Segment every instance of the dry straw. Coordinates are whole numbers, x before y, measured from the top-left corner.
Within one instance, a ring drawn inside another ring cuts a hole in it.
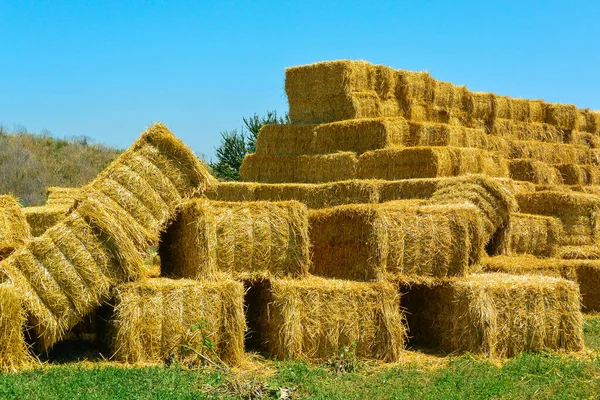
[[[508,170],[504,159],[495,154],[478,149],[468,148],[440,147],[416,147],[414,148],[379,150],[368,152],[360,156],[358,164],[358,178],[363,179],[379,179],[392,180],[457,176],[480,173],[497,177],[508,177]]]
[[[482,260],[481,264],[484,271],[489,272],[499,272],[517,275],[543,275],[547,276],[560,277],[574,281],[578,284],[582,298],[582,306],[584,311],[600,311],[600,261],[596,260],[564,260],[548,258],[537,258],[533,256],[525,255],[527,256],[512,257],[502,256],[486,258]]]
[[[223,272],[231,274],[235,279],[253,279],[274,276],[302,276],[308,271],[309,263],[308,212],[305,206],[298,202],[253,202],[237,203],[217,202],[200,199],[195,199],[183,204],[177,217],[161,238],[160,253],[163,267],[162,272],[170,276],[201,279],[216,279]]]
[[[565,185],[600,185],[600,169],[598,166],[588,165],[564,164],[559,164],[554,166],[558,170]]]
[[[26,314],[22,303],[22,299],[17,288],[9,283],[4,283],[0,285],[0,370],[6,372],[16,372],[22,368],[31,365],[35,359],[32,355],[28,345],[26,344],[23,332],[26,322]]]
[[[497,254],[509,255],[528,254],[544,257],[552,257],[556,256],[560,243],[563,228],[561,222],[555,217],[530,214],[516,213],[511,213],[508,220],[508,225],[505,229],[496,249]]]
[[[47,349],[65,336],[68,331],[108,296],[112,284],[136,279],[142,276],[143,255],[149,244],[155,241],[176,207],[185,199],[213,184],[214,180],[190,150],[171,134],[165,126],[159,123],[146,130],[135,143],[88,185],[66,219],[48,230],[41,236],[32,240],[0,264],[0,270],[23,292],[25,309],[36,336],[36,343],[43,349]]]
[[[73,205],[77,199],[81,196],[81,188],[63,187],[47,187],[47,200],[46,205],[51,205],[55,206],[60,205],[69,207]]]
[[[9,195],[0,195],[0,260],[6,257],[16,249],[24,245],[30,237],[30,229],[25,216],[19,204],[17,199]]]
[[[308,360],[325,360],[339,356],[347,348],[359,357],[379,359],[390,362],[396,362],[400,359],[405,339],[405,326],[398,292],[389,282],[365,283],[311,277],[299,280],[273,279],[256,288],[259,292],[255,299],[258,317],[251,327],[258,335],[258,340],[267,353],[280,359],[297,358]]]
[[[527,141],[516,140],[514,141],[509,141],[509,157],[515,159],[530,159],[543,162],[550,164],[589,164],[591,160],[589,149],[587,146],[580,146],[568,144],[545,143],[531,140]]]
[[[255,154],[246,155],[240,169],[240,174],[242,181],[249,181],[267,183],[322,183],[352,179],[356,178],[356,173],[358,160],[356,154],[352,152],[341,152],[326,155],[304,156],[262,156]]]
[[[477,262],[483,245],[481,221],[475,207],[471,204],[425,205],[420,200],[407,200],[374,205],[360,205],[342,206],[310,212],[310,233],[313,262],[311,273],[325,277],[366,281],[383,279],[388,275],[402,274],[432,276],[462,276],[468,271],[469,266]]]
[[[562,184],[562,178],[558,170],[554,167],[546,163],[529,159],[515,159],[508,162],[508,166],[510,173],[510,178],[515,180],[531,182],[536,184],[551,185],[558,185]]]
[[[40,236],[49,228],[55,225],[65,218],[70,206],[65,203],[60,204],[55,202],[54,204],[50,205],[23,208],[22,211],[26,218],[30,228],[32,236],[36,237]]]
[[[539,276],[517,276],[502,274],[474,274],[467,277],[438,282],[403,284],[403,305],[406,309],[410,335],[416,344],[432,347],[438,346],[446,352],[465,352],[482,353],[489,357],[509,357],[525,351],[565,350],[576,351],[583,349],[582,316],[580,309],[580,293],[575,283],[564,279]]]
[[[244,293],[243,284],[230,280],[224,280],[217,282],[201,282],[190,280],[174,280],[163,278],[155,278],[117,286],[114,290],[114,313],[110,321],[113,335],[112,349],[114,358],[121,361],[133,363],[159,363],[176,361],[190,365],[198,365],[207,363],[237,365],[244,360],[244,334],[246,326],[244,316]]]
[[[545,215],[557,217],[562,222],[563,228],[563,234],[561,237],[561,245],[593,245],[597,243],[598,237],[598,213],[600,205],[598,201],[598,197],[592,195],[565,191],[541,191],[533,193],[517,194],[516,198],[519,204],[521,211],[525,213]]]

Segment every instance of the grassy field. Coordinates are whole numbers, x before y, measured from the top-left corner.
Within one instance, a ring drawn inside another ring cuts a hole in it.
[[[352,361],[336,360],[324,366],[310,366],[301,362],[252,362],[253,370],[240,373],[210,369],[187,370],[178,366],[164,367],[129,368],[86,362],[70,362],[58,365],[46,365],[40,368],[15,374],[0,374],[0,398],[70,399],[75,398],[95,399],[252,398],[289,398],[344,399],[374,398],[381,399],[426,399],[547,398],[566,399],[598,398],[600,391],[600,315],[587,315],[585,325],[585,338],[589,351],[584,354],[571,355],[551,354],[524,354],[501,364],[470,356],[440,358],[407,351],[406,363],[389,366]]]

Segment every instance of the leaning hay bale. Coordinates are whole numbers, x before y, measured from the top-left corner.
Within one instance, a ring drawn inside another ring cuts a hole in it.
[[[509,141],[510,151],[509,156],[514,159],[530,159],[551,164],[589,164],[591,160],[589,149],[587,146],[579,146],[568,144],[547,143],[536,141],[515,141]]]
[[[582,306],[584,311],[600,311],[600,261],[596,260],[566,260],[547,258],[538,258],[531,256],[508,257],[502,256],[497,257],[491,257],[483,259],[481,264],[484,271],[489,272],[501,272],[516,275],[541,275],[559,277],[573,281],[578,284],[582,298]]]
[[[19,204],[17,199],[9,195],[0,195],[0,260],[6,257],[16,249],[24,245],[31,235],[29,226],[26,218]]]
[[[416,148],[378,150],[365,153],[360,156],[358,163],[358,178],[363,179],[380,179],[393,180],[419,178],[427,178],[455,176],[477,173],[482,173],[487,175],[505,177],[509,174],[504,159],[496,155],[479,149],[444,147],[414,147]]]
[[[28,366],[33,363],[35,359],[32,355],[24,337],[24,330],[26,323],[26,314],[22,302],[22,297],[17,288],[9,283],[2,283],[0,286],[0,370],[4,372],[17,372],[22,368]]]
[[[598,166],[586,165],[568,164],[563,164],[553,165],[560,173],[562,180],[565,185],[596,185],[600,184],[600,170]]]
[[[366,283],[310,277],[301,280],[273,279],[259,287],[257,305],[259,309],[255,330],[259,336],[258,341],[266,352],[280,359],[295,358],[307,360],[325,360],[338,356],[345,347],[349,347],[359,358],[372,358],[392,362],[398,361],[404,346],[405,336],[404,320],[400,306],[400,296],[392,285],[386,282]]]
[[[469,266],[477,262],[483,247],[481,222],[474,206],[470,204],[440,205],[424,205],[423,201],[406,200],[374,205],[355,205],[335,207],[311,212],[309,218],[312,249],[312,262],[311,273],[330,278],[366,281],[384,279],[388,275],[401,274],[431,276],[461,276],[467,272]]]
[[[516,140],[539,141],[553,143],[566,143],[567,132],[549,124],[514,122],[516,121],[505,119],[495,119],[491,127],[490,133],[495,136],[500,136]]]
[[[598,219],[600,203],[600,198],[596,196],[573,192],[549,191],[541,191],[539,192],[520,194],[516,194],[517,201],[522,212],[526,213],[553,216],[561,220],[563,227],[563,234],[561,237],[561,245],[593,245],[597,243],[598,239]]]
[[[525,181],[540,184],[558,185],[562,183],[561,175],[556,168],[546,163],[529,159],[513,159],[508,162],[508,166],[510,173],[510,177],[515,180]]]
[[[73,205],[78,198],[80,197],[81,193],[81,188],[63,187],[47,187],[47,200],[46,205],[60,205],[69,207]]]
[[[402,305],[406,308],[409,330],[415,344],[420,344],[433,348],[438,347],[447,352],[463,352],[482,353],[489,357],[510,357],[525,351],[563,350],[578,351],[583,349],[582,316],[580,309],[580,293],[575,283],[564,279],[540,276],[516,276],[497,273],[493,274],[476,274],[461,278],[427,284],[402,285]]]
[[[55,225],[65,218],[70,207],[71,206],[64,203],[60,204],[55,203],[51,205],[31,207],[26,207],[22,209],[24,215],[25,215],[31,231],[31,235],[35,237],[41,236],[47,229]]]
[[[246,154],[240,170],[241,181],[250,181],[266,183],[322,183],[352,179],[356,178],[356,173],[358,161],[355,153],[347,152],[312,156],[260,156],[256,154]]]
[[[161,363],[173,361],[194,365],[204,364],[207,359],[215,363],[221,361],[230,365],[238,365],[244,358],[244,338],[245,324],[243,304],[244,292],[242,284],[231,280],[224,280],[217,282],[201,282],[190,280],[174,280],[163,278],[154,278],[117,286],[114,290],[114,314],[110,321],[113,332],[113,357],[118,360],[131,363]]]
[[[306,206],[296,202],[258,202],[232,203],[208,201],[203,199],[194,199],[182,205],[176,218],[172,224],[162,236],[159,251],[162,263],[162,273],[170,276],[199,279],[216,279],[222,271],[228,273],[237,279],[253,279],[274,276],[302,276],[308,271],[309,261],[308,218]]]
[[[508,220],[508,227],[506,227],[496,250],[497,254],[508,255],[525,254],[529,254],[542,257],[552,257],[556,256],[561,239],[562,231],[562,226],[561,221],[554,217],[519,213],[511,213]]]

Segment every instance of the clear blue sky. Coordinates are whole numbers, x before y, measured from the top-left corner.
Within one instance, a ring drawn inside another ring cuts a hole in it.
[[[583,108],[600,109],[600,2],[566,1],[398,1],[362,2],[294,1],[212,2],[192,1],[0,1],[0,123],[9,128],[19,124],[33,131],[49,130],[56,136],[88,135],[99,142],[125,148],[153,121],[163,121],[196,152],[213,156],[222,131],[241,127],[242,117],[274,109],[283,114],[287,109],[284,87],[284,67],[336,59],[362,59],[400,69],[427,70],[436,78],[464,85],[475,91],[492,91],[504,95],[575,104]]]

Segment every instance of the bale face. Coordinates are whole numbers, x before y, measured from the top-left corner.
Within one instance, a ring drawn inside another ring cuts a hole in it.
[[[40,236],[48,229],[64,219],[68,211],[70,206],[65,203],[60,204],[55,202],[53,205],[40,206],[36,207],[26,207],[22,209],[30,228],[32,236],[36,237]]]
[[[597,166],[587,165],[565,164],[554,165],[559,172],[563,182],[566,185],[596,185],[600,184],[600,171]]]
[[[24,245],[31,235],[29,226],[25,216],[16,198],[9,195],[0,195],[0,260],[12,253],[16,249]]]
[[[238,203],[215,202],[199,199],[186,202],[181,208],[179,214],[169,229],[163,234],[159,249],[162,265],[162,272],[171,276],[200,279],[216,279],[221,271],[230,274],[237,279],[255,279],[259,277],[282,276],[302,276],[307,272],[309,264],[308,212],[305,206],[297,202],[260,202]]]
[[[273,279],[259,288],[257,305],[259,309],[256,330],[261,346],[267,353],[280,359],[297,358],[308,360],[325,360],[338,356],[345,347],[349,347],[359,357],[395,362],[399,360],[405,339],[404,319],[400,307],[400,297],[394,287],[387,282],[365,283],[326,279],[312,277],[299,280]]]
[[[132,363],[161,363],[173,360],[192,365],[204,364],[206,359],[216,363],[220,361],[230,365],[238,365],[244,358],[244,338],[245,324],[243,306],[244,293],[242,284],[229,280],[217,282],[200,282],[188,280],[173,280],[162,278],[157,278],[121,285],[114,289],[114,313],[110,322],[114,333],[112,346],[114,357],[119,360]]]
[[[403,295],[403,306],[407,309],[409,332],[415,343],[440,348],[448,352],[463,352],[482,353],[489,357],[509,357],[525,351],[565,350],[576,351],[583,349],[582,316],[580,309],[580,295],[576,283],[564,279],[538,276],[515,276],[503,274],[475,274],[470,276],[432,284],[414,284],[402,287]]]
[[[562,184],[562,179],[558,170],[552,166],[543,162],[526,159],[515,159],[508,162],[510,177],[515,180],[531,182],[536,184],[553,185],[558,185]]]
[[[490,133],[495,136],[499,136],[519,140],[544,142],[553,143],[565,143],[568,135],[565,131],[549,124],[539,123],[529,123],[517,122],[507,119],[495,119],[492,124]]]
[[[545,143],[537,141],[509,141],[509,157],[515,159],[530,159],[543,162],[550,164],[588,164],[592,161],[588,146],[580,146],[568,144]]]
[[[26,322],[26,314],[22,302],[22,298],[17,288],[7,283],[1,283],[0,289],[0,370],[7,372],[16,372],[22,368],[33,363],[34,359],[26,342],[24,336],[24,329]]]
[[[481,173],[492,176],[506,177],[508,173],[505,161],[501,157],[478,149],[442,147],[420,147],[416,148],[380,150],[365,153],[360,156],[358,163],[358,178],[363,179],[381,179],[390,180],[444,177]]]
[[[81,188],[61,187],[47,187],[47,199],[46,206],[59,206],[71,207],[80,196],[81,194]]]
[[[256,154],[246,154],[240,170],[241,181],[249,181],[267,183],[322,183],[355,179],[358,160],[355,153],[345,152],[325,155],[307,156],[260,156]]]
[[[469,266],[476,262],[483,247],[481,222],[474,206],[469,204],[443,206],[433,205],[425,206],[420,200],[392,202],[378,205],[362,205],[342,206],[310,212],[310,234],[312,246],[312,273],[324,277],[365,281],[383,279],[388,275],[400,274],[432,276],[460,276],[465,274]]]
[[[542,257],[553,257],[557,255],[558,249],[561,241],[562,229],[562,224],[557,218],[553,217],[519,213],[511,213],[508,220],[508,225],[497,250],[498,254],[506,255],[529,254]]]

